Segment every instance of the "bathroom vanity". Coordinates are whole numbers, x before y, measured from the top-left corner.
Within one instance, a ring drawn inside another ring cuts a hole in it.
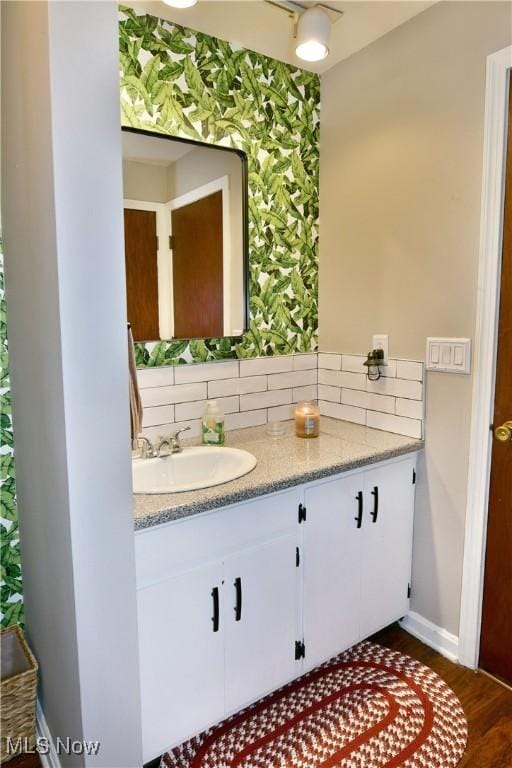
[[[325,418],[318,440],[299,440],[290,434],[272,441],[261,427],[230,434],[230,444],[248,448],[259,460],[251,475],[215,488],[175,495],[135,497],[137,580],[144,757],[146,762],[323,662],[404,615],[409,609],[416,457],[423,444],[419,441]]]

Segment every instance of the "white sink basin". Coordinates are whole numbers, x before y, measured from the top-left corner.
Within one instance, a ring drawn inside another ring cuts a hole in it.
[[[163,494],[202,489],[231,481],[248,473],[256,466],[257,461],[255,457],[245,450],[227,447],[206,446],[185,448],[182,452],[160,458],[144,459],[135,459],[132,464],[133,478],[133,490],[135,494]]]

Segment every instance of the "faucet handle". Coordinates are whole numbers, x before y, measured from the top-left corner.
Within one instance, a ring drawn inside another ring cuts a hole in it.
[[[188,426],[180,428],[173,433],[171,433],[171,438],[175,439],[179,438],[180,434],[186,431],[188,431],[192,428]]]
[[[180,435],[185,432],[191,429],[190,425],[179,429],[170,435],[171,447],[171,452],[177,453],[182,451],[182,447],[180,441]]]
[[[151,441],[145,436],[141,435],[136,438],[137,444],[142,443],[140,447],[140,452],[139,456],[143,459],[147,458],[151,458],[155,455],[155,450],[153,445]]]

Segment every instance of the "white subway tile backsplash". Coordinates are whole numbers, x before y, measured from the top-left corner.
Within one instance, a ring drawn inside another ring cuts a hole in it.
[[[175,384],[211,381],[222,379],[237,378],[239,375],[239,364],[238,360],[230,360],[200,364],[194,364],[180,365],[175,367]]]
[[[358,407],[394,414],[395,412],[395,398],[390,396],[375,394],[367,392],[348,389],[341,389],[341,403]]]
[[[341,371],[337,371],[326,369],[319,368],[318,373],[318,385],[326,385],[336,387],[341,387]]]
[[[174,421],[174,406],[170,405],[163,405],[165,406],[149,407],[144,409],[143,414],[143,427],[150,427],[164,424],[168,424]]]
[[[310,384],[312,385],[298,387],[293,389],[293,402],[296,403],[303,401],[316,400],[318,395],[318,388],[316,384]]]
[[[397,398],[396,401],[396,413],[397,415],[415,419],[423,419],[424,414],[423,411],[423,402],[421,401]]]
[[[423,395],[423,388],[421,382],[389,378],[382,378],[376,381],[367,381],[367,391],[370,392],[417,400],[421,400]]]
[[[421,420],[416,420],[393,415],[371,411],[367,411],[367,426],[378,429],[420,439],[422,436],[422,424]]]
[[[248,411],[235,414],[226,415],[225,423],[225,427],[227,430],[231,430],[263,425],[267,423],[267,409]]]
[[[252,394],[240,395],[240,410],[243,411],[253,410],[292,403],[292,389],[285,389]]]
[[[288,356],[285,355],[281,356],[255,358],[248,360],[240,360],[240,376],[243,377],[293,371],[293,356]]]
[[[319,406],[321,415],[329,416],[336,419],[353,422],[364,425],[366,422],[366,412],[363,408],[359,408],[327,401],[319,400]]]
[[[196,383],[194,384],[187,384],[149,388],[141,390],[141,396],[144,408],[149,407],[191,401],[207,399],[207,387],[206,383]]]
[[[293,418],[293,413],[294,405],[283,405],[281,406],[273,407],[268,409],[268,422],[275,421],[285,421],[289,420]]]
[[[397,361],[393,359],[388,359],[387,365],[381,366],[380,371],[381,369],[381,375],[385,377],[397,377]]]
[[[152,387],[159,387],[174,384],[174,367],[161,367],[150,367],[142,369],[138,369],[137,374],[138,383],[140,389]]]
[[[179,404],[175,405],[175,417],[176,421],[185,421],[197,418],[201,418],[206,408],[206,400]],[[236,412],[240,410],[239,396],[231,396],[233,397],[217,398],[217,402],[221,410],[224,414]]]
[[[340,354],[328,353],[318,353],[318,367],[321,368],[338,371],[341,370],[342,364],[342,357]]]
[[[161,439],[167,438],[171,432],[177,428],[177,425],[173,423],[144,427],[142,431],[142,436],[146,437],[153,443],[157,443]]]
[[[331,386],[323,384],[318,384],[318,400],[325,400],[339,403],[341,398],[341,388],[336,386]]]
[[[292,366],[294,371],[304,370],[317,369],[317,353],[307,353],[309,354],[294,355],[293,357]]]
[[[344,387],[353,389],[364,390],[366,389],[366,375],[357,373],[319,369],[318,376],[318,383],[333,386]]]
[[[287,373],[281,373],[268,376],[268,386],[269,390],[281,389],[291,387],[297,387],[317,384],[317,373],[313,370],[307,370],[305,371],[298,371]]]
[[[217,399],[226,417],[226,430],[262,425],[271,420],[293,419],[294,402],[318,398],[321,414],[413,437],[421,437],[423,430],[424,406],[423,363],[416,361],[389,359],[389,365],[382,369],[382,378],[376,382],[368,381],[363,363],[367,356],[330,353],[308,353],[295,355],[247,360],[231,360],[197,364],[139,369],[138,377],[144,408],[144,425],[143,434],[154,440],[182,426],[193,427],[186,437],[197,437],[200,433],[200,420],[207,399]]]
[[[170,425],[169,433],[175,433],[177,430],[189,427],[189,431],[188,431],[181,436],[182,440],[186,440],[199,437],[201,434],[201,420],[199,419],[180,421]]]
[[[396,360],[397,368],[397,377],[401,379],[405,379],[419,381],[423,381],[423,365],[421,362],[417,362],[402,360]]]
[[[354,355],[347,355],[343,354],[341,357],[341,367],[343,371],[353,372],[358,373],[362,373],[366,374],[366,369],[363,364],[366,359],[366,356]]]
[[[267,391],[267,376],[250,376],[252,377],[228,379],[208,382],[208,399],[239,394],[245,394],[264,391]]]

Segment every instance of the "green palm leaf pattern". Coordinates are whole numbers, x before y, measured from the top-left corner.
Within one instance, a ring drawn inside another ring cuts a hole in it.
[[[121,120],[123,125],[240,149],[248,155],[249,175],[250,328],[242,339],[214,339],[203,341],[167,341],[135,344],[138,367],[200,362],[217,359],[314,351],[317,347],[318,251],[318,200],[320,83],[317,75],[248,50],[239,49],[227,42],[121,6],[120,13]]]
[[[0,622],[2,626],[9,626],[16,623],[23,624],[23,613],[21,563],[17,517],[13,430],[12,424],[8,356],[6,304],[4,286],[2,241],[0,237],[0,369],[0,492]]]

